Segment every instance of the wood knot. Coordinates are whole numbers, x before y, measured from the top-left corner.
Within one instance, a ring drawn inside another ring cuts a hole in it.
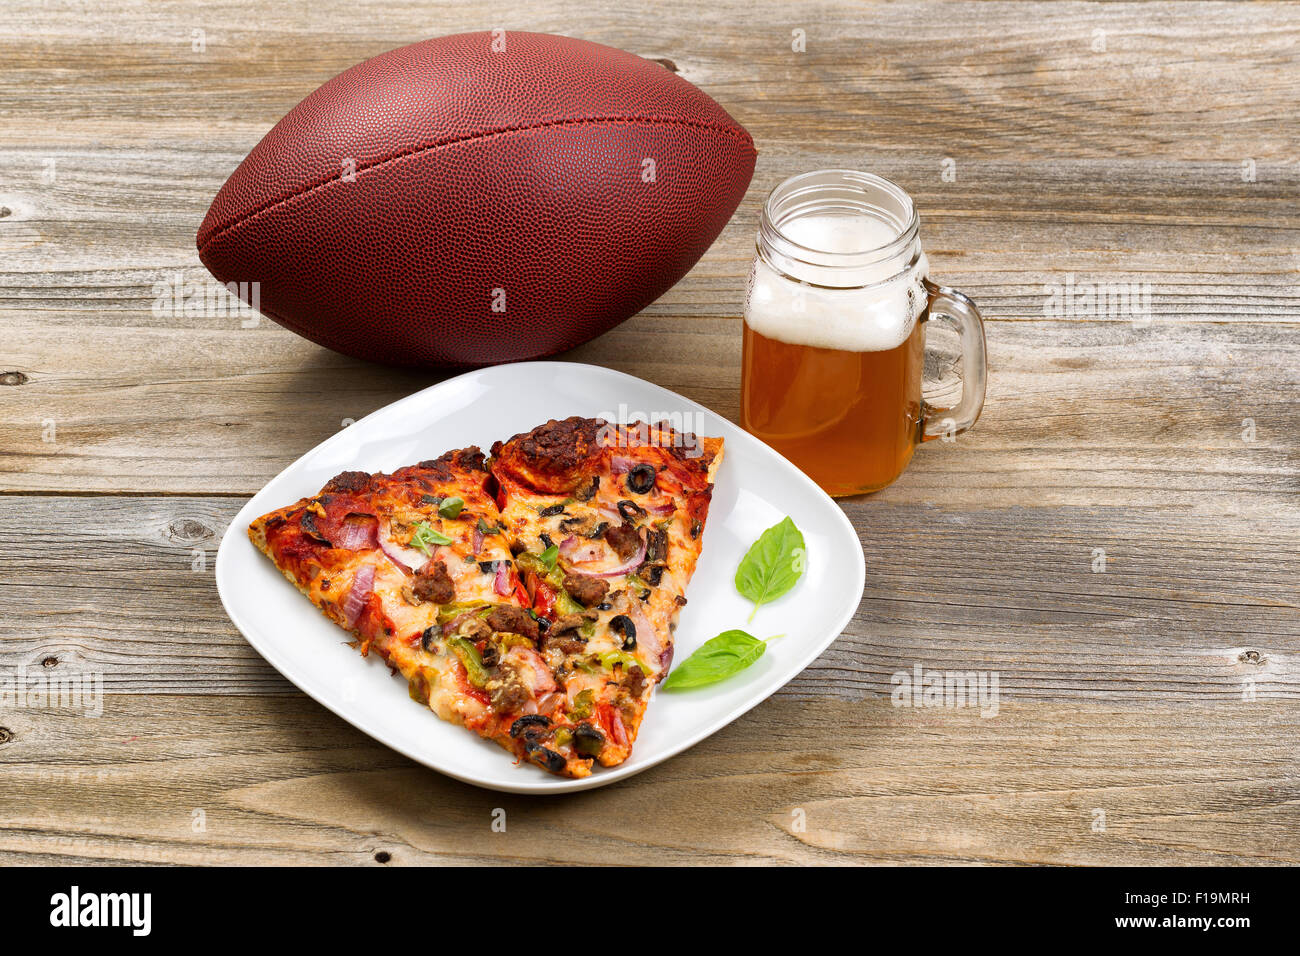
[[[6,218],[12,215],[12,210],[8,207],[0,206],[0,218]]]
[[[44,668],[52,668],[58,665],[59,661],[56,656],[51,655],[44,658],[41,663]]]
[[[17,386],[25,384],[30,380],[25,373],[18,371],[7,371],[0,374],[0,385],[7,386]]]
[[[391,855],[386,851],[380,851],[375,853],[374,858],[377,863],[386,864],[391,861]]]
[[[1261,656],[1258,651],[1252,649],[1244,651],[1239,655],[1238,662],[1257,665],[1261,664],[1265,661]]]
[[[214,534],[213,530],[199,520],[188,518],[183,518],[172,522],[168,529],[171,539],[186,542],[192,542],[211,538]]]
[[[680,72],[677,66],[671,59],[665,58],[654,58],[653,61],[659,64],[671,72],[676,73]]]
[[[0,727],[0,745],[7,744],[15,739],[15,735],[13,731],[6,727]]]

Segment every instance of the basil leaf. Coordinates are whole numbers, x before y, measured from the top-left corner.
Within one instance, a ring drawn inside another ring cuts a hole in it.
[[[766,530],[749,550],[740,563],[735,576],[735,585],[740,594],[756,604],[750,616],[751,621],[761,605],[785,595],[796,584],[804,569],[806,555],[803,536],[788,516],[778,524]]]
[[[419,550],[428,557],[431,553],[430,545],[447,545],[452,543],[452,539],[442,534],[423,521],[416,526],[416,532],[411,539],[410,546]]]
[[[465,504],[463,498],[457,496],[444,499],[439,505],[438,510],[440,515],[445,518],[454,519],[459,515]]]
[[[665,689],[690,688],[716,683],[747,668],[762,656],[766,649],[766,643],[741,630],[728,630],[711,639],[673,669],[661,686]]]

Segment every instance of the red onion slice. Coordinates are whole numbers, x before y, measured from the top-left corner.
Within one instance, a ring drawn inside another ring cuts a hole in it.
[[[511,592],[509,581],[509,566],[506,561],[502,560],[497,562],[496,572],[494,582],[494,589],[497,594],[502,595],[509,595]]]
[[[575,537],[568,537],[559,546],[559,552],[569,562],[575,564],[588,563],[599,559],[606,553],[603,545],[591,542],[584,543]]]
[[[378,543],[378,520],[373,516],[349,514],[338,526],[331,537],[331,543],[334,548],[356,551],[373,549]]]
[[[484,541],[484,533],[480,530],[477,527],[472,538],[472,553],[476,555],[481,552]]]
[[[342,609],[346,626],[350,628],[355,625],[373,590],[375,575],[375,569],[373,565],[367,564],[357,570],[351,587],[343,603]]]
[[[614,742],[619,746],[627,746],[629,742],[625,726],[617,710],[611,708],[610,728]]]
[[[583,573],[597,577],[612,577],[628,573],[640,566],[646,556],[647,546],[644,536],[639,535],[639,548],[630,560],[614,568],[600,571],[583,569]]]
[[[388,538],[384,537],[380,539],[380,545],[383,552],[394,564],[404,571],[411,572],[413,569],[411,565],[407,563],[405,554],[403,549],[398,546]]]
[[[539,702],[548,694],[557,691],[557,685],[547,664],[537,651],[520,645],[516,645],[509,648],[504,656],[521,672],[521,676]]]
[[[612,474],[625,474],[634,468],[638,464],[634,460],[624,456],[615,455],[610,458],[610,466]]]

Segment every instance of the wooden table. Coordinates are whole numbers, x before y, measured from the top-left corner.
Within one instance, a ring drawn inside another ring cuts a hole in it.
[[[3,673],[103,674],[104,715],[0,706],[0,859],[5,862],[314,863],[529,861],[704,863],[1271,863],[1300,861],[1300,507],[1300,292],[1297,288],[1300,8],[1287,4],[871,3],[732,0],[701,5],[476,2],[451,10],[415,0],[273,2],[47,4],[9,0],[0,27],[0,660]],[[421,37],[496,26],[568,33],[655,57],[712,95],[753,132],[761,152],[752,187],[734,221],[692,273],[642,315],[565,357],[642,375],[736,418],[741,304],[761,197],[787,174],[830,165],[874,169],[916,196],[935,273],[975,297],[987,315],[991,382],[982,421],[957,444],[926,446],[894,488],[844,503],[867,553],[867,589],[851,626],[813,666],[769,701],[687,753],[619,785],[566,798],[526,799],[463,786],[394,754],[300,694],[251,650],[223,613],[211,578],[215,546],[237,508],[273,474],[346,423],[441,377],[373,366],[325,351],[264,320],[252,329],[229,317],[154,315],[155,282],[205,280],[192,238],[214,192],[268,127],[312,88],[356,61]],[[999,673],[1000,712],[892,706],[891,674],[923,668]],[[1149,282],[1152,314],[1053,314],[1050,285]],[[495,808],[507,811],[506,833],[491,830]]]

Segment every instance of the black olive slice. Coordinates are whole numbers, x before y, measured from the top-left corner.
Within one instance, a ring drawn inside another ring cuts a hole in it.
[[[636,648],[636,628],[631,619],[626,615],[621,614],[612,618],[608,623],[611,630],[622,635],[622,649],[627,650],[632,650]]]
[[[528,758],[553,773],[559,773],[564,769],[567,763],[566,759],[558,753],[543,746],[535,740],[526,740],[524,746]]]
[[[643,516],[647,515],[647,511],[640,506],[629,500],[625,499],[619,501],[617,507],[619,513],[627,523],[635,524],[634,518],[638,516]]]
[[[628,489],[637,494],[646,494],[655,487],[655,471],[653,467],[645,463],[634,466],[627,474],[626,482]]]
[[[424,651],[431,652],[431,643],[442,635],[443,627],[437,623],[425,629],[421,638],[421,646]]]
[[[530,727],[535,727],[546,728],[550,726],[550,719],[544,715],[538,714],[532,714],[519,717],[512,724],[510,730],[510,737],[517,738]]]

